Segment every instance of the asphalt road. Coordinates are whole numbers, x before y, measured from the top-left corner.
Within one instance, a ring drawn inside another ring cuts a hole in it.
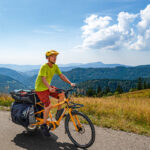
[[[0,150],[80,150],[80,149],[74,146],[71,142],[67,135],[65,133],[63,125],[63,121],[61,122],[61,126],[57,128],[54,132],[51,133],[52,135],[50,139],[46,140],[42,138],[40,131],[38,132],[34,135],[30,135],[26,133],[24,128],[11,122],[11,120],[9,120],[10,116],[10,113],[6,111],[0,111]],[[87,149],[92,150],[150,150],[150,137],[143,136],[134,134],[132,133],[128,133],[120,131],[116,131],[109,129],[97,127],[95,127],[96,131],[96,139],[94,144],[89,148]]]

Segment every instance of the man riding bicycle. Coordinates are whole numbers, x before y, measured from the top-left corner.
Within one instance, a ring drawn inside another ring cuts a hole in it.
[[[75,86],[75,84],[70,82],[68,78],[64,75],[62,73],[59,68],[55,63],[57,58],[58,52],[54,50],[51,50],[46,52],[46,58],[48,61],[48,62],[42,65],[38,74],[35,84],[35,91],[41,101],[43,102],[44,106],[44,122],[41,126],[41,130],[44,136],[45,136],[49,137],[50,135],[48,128],[46,124],[47,118],[48,118],[48,114],[50,110],[53,106],[51,104],[49,96],[51,96],[58,99],[58,102],[64,101],[65,95],[64,93],[57,93],[56,90],[57,88],[53,86],[50,85],[52,79],[54,75],[55,74],[59,75],[60,78],[64,81],[69,84],[73,87]],[[55,117],[57,121],[63,112],[64,110],[65,109],[61,109],[61,105],[57,107],[59,108],[58,109]]]

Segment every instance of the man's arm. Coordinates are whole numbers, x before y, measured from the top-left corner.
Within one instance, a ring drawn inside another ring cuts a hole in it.
[[[74,85],[76,84],[72,83],[71,82],[66,76],[61,73],[59,76],[61,79],[72,86],[76,86]]]
[[[55,92],[55,89],[50,87],[49,83],[47,81],[45,76],[43,76],[42,79],[42,81],[49,90],[51,92]]]

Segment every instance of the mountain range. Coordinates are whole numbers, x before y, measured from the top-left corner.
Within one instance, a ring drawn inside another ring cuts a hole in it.
[[[29,88],[20,82],[16,80],[15,79],[5,75],[1,75],[0,73],[0,93],[7,93],[15,89],[22,89]]]
[[[95,62],[91,63],[85,63],[87,64],[78,63],[62,64],[58,64],[58,65],[61,69],[63,71],[67,71],[71,70],[75,68],[107,68],[105,67],[109,68],[113,68],[119,66],[125,66],[127,65],[117,64],[105,64],[101,62]],[[15,70],[21,72],[25,72],[29,71],[29,72],[31,71],[32,73],[32,70],[39,70],[41,65],[24,65],[8,64],[0,64],[0,68],[7,68]]]
[[[125,90],[126,91],[133,87],[134,88],[139,77],[145,78],[149,78],[150,76],[150,65],[140,65],[142,66],[131,67],[125,66],[121,66],[110,68],[75,68],[71,70],[67,71],[63,71],[63,74],[67,76],[69,80],[73,82],[79,84],[80,88],[84,87],[85,88],[92,86],[106,86],[113,82],[113,87],[112,85],[113,90],[121,81],[123,83],[123,87],[125,85],[129,85],[127,89],[124,88]],[[9,91],[16,88],[16,89],[22,88],[34,89],[34,86],[35,82],[39,69],[23,72],[18,71],[6,68],[0,68],[0,79],[1,77],[0,84],[0,92],[2,91]],[[61,80],[58,76],[54,76],[53,80],[52,81],[52,85],[53,85],[59,88],[63,88],[63,89],[68,87],[68,85]],[[68,68],[68,66],[64,67],[62,68]],[[146,81],[150,82],[150,80],[145,79],[147,80]],[[9,90],[8,89],[8,87],[12,87]],[[19,87],[17,88],[16,83]],[[5,81],[3,83],[2,79],[3,80]],[[122,80],[126,80],[126,82],[124,81]],[[135,80],[134,81],[134,82],[131,81]],[[84,85],[88,84],[87,85],[87,86]],[[107,78],[107,83],[106,81]]]

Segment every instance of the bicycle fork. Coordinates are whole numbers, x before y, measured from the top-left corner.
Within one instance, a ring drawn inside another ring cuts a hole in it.
[[[76,114],[73,118],[72,111],[72,109],[69,109],[69,114],[74,126],[76,131],[77,131],[78,133],[79,129],[78,127],[82,128],[82,126],[77,115]],[[77,123],[75,121],[76,119]],[[74,118],[75,116],[75,120]]]

